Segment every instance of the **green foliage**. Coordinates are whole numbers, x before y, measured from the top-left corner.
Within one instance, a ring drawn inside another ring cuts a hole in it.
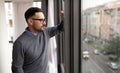
[[[115,53],[118,57],[120,56],[119,52],[120,54],[120,37],[115,37],[117,38],[113,38],[106,46],[105,44],[105,47],[107,51]]]

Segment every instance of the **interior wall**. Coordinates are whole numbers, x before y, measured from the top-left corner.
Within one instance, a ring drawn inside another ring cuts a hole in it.
[[[11,73],[11,67],[10,69],[11,65],[11,52],[10,54],[11,51],[10,50],[12,49],[8,48],[9,44],[8,39],[8,27],[7,29],[8,25],[6,24],[6,20],[5,16],[6,18],[5,13],[5,9],[4,0],[0,0],[0,73]]]
[[[26,26],[27,28],[27,24],[25,19],[24,16],[25,11],[30,7],[32,7],[33,3],[34,2],[13,2],[13,15],[14,13],[13,18],[14,32],[14,37],[13,37],[15,41],[17,37],[21,34],[22,34],[23,31],[24,33]]]

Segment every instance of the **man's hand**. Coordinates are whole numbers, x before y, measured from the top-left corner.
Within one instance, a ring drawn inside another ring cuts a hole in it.
[[[60,11],[60,15],[63,19],[64,17],[64,11]]]

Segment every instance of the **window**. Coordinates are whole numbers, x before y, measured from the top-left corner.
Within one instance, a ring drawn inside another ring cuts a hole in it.
[[[37,7],[41,8],[41,2],[33,2],[33,7]]]
[[[12,2],[5,2],[5,6],[6,18],[6,22],[8,26],[8,33],[9,37],[8,35],[9,41],[9,43],[13,43],[13,22],[12,24],[13,20],[13,15],[12,8],[13,10],[12,6]]]
[[[113,68],[107,64],[109,63],[113,63],[113,62],[118,65],[120,65],[120,45],[119,47],[120,41],[120,10],[119,6],[120,7],[119,3],[120,1],[108,0],[105,2],[102,0],[83,0],[82,6],[83,4],[83,10],[81,11],[86,12],[87,10],[92,17],[96,14],[90,14],[95,11],[94,10],[94,9],[102,5],[100,8],[99,16],[96,16],[95,19],[99,19],[103,21],[97,22],[90,20],[93,18],[89,18],[90,22],[94,23],[94,25],[89,24],[85,25],[87,23],[88,23],[86,19],[84,17],[83,21],[84,21],[83,24],[82,28],[86,26],[88,26],[90,27],[85,30],[87,30],[87,34],[86,35],[80,34],[84,37],[81,42],[82,42],[82,52],[84,52],[84,50],[89,52],[89,59],[85,59],[83,56],[85,55],[83,53],[82,60],[82,73],[120,73],[120,70],[115,67]],[[95,24],[96,26],[97,27],[90,31],[88,29],[93,27]],[[98,54],[95,53],[95,51],[96,49]],[[81,16],[85,17],[85,15],[83,15]],[[100,35],[96,35],[99,33],[100,33]],[[100,27],[99,25],[100,23]],[[90,4],[87,4],[88,3]],[[89,26],[90,25],[92,26]],[[94,33],[95,32],[97,33]]]

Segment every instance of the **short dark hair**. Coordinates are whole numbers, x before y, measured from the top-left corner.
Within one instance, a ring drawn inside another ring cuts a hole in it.
[[[28,19],[29,18],[35,14],[37,12],[43,12],[40,8],[36,7],[32,7],[28,9],[27,10],[24,15],[25,17],[26,22]]]

